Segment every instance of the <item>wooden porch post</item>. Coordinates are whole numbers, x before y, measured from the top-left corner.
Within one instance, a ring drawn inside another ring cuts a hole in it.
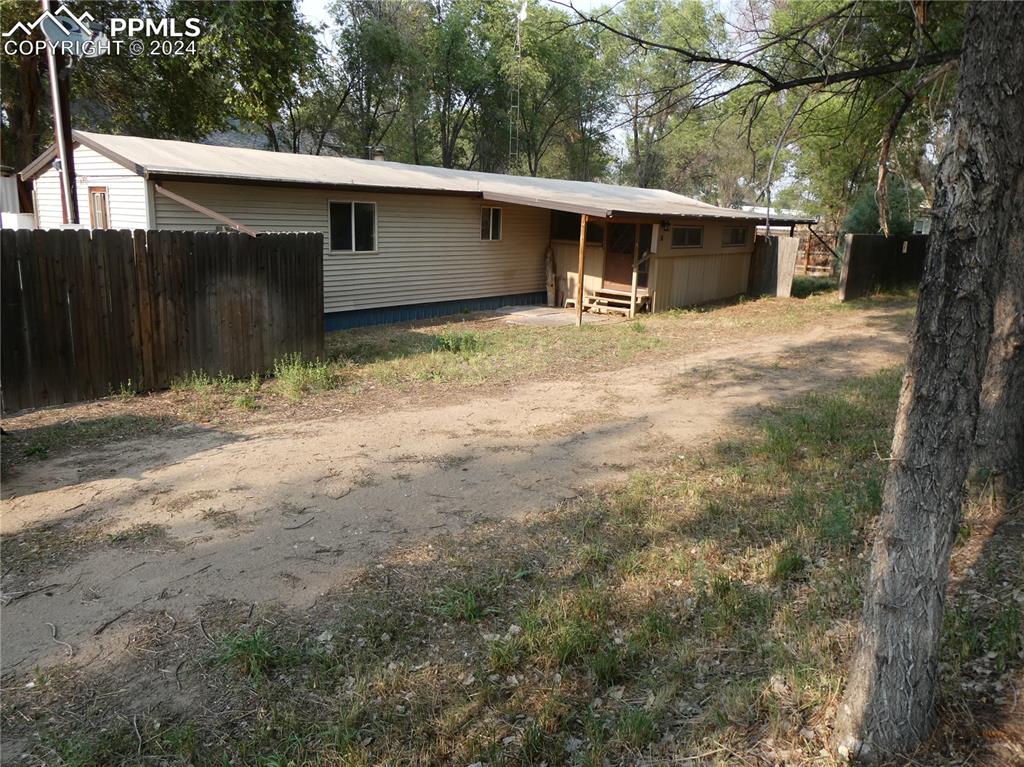
[[[630,295],[629,318],[631,319],[635,317],[638,281],[639,251],[640,234],[643,224],[634,225],[635,230],[633,256],[633,262]]]
[[[583,311],[584,283],[584,269],[586,237],[586,230],[589,217],[585,214],[581,214],[581,220],[579,240],[578,263],[578,274],[576,296],[577,327],[581,327],[583,322],[582,315]]]

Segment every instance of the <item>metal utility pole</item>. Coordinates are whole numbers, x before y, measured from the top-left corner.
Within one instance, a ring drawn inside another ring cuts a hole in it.
[[[51,44],[47,46],[47,57],[52,103],[54,132],[60,163],[62,205],[64,224],[80,224],[72,146],[73,140],[70,119],[70,107],[69,90],[70,68],[67,56],[54,51],[55,46]],[[41,0],[41,8],[45,12],[53,13],[51,0]]]
[[[514,175],[518,165],[519,141],[520,100],[522,81],[522,25],[527,17],[527,0],[523,0],[519,13],[517,14],[516,25],[515,55],[516,61],[516,83],[511,95],[509,133],[508,172]]]

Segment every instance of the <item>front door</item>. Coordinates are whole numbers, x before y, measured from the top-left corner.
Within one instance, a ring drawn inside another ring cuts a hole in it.
[[[634,255],[637,233],[637,225],[630,223],[612,223],[609,228],[608,237],[608,243],[605,258],[603,286],[610,289],[627,291],[631,290]]]

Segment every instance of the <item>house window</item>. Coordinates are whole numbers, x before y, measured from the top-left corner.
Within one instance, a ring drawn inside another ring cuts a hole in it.
[[[329,206],[330,232],[330,250],[340,252],[372,252],[376,250],[376,204],[367,202],[338,202],[330,201]]]
[[[702,246],[703,240],[703,227],[697,226],[677,226],[672,228],[671,237],[671,248],[698,248]]]
[[[557,211],[551,211],[551,239],[578,242],[580,229],[580,214]],[[601,245],[604,241],[604,228],[603,223],[588,221],[585,238],[587,243]]]
[[[88,198],[90,221],[90,228],[95,229],[109,229],[109,211],[106,187],[88,187]]]
[[[481,239],[494,241],[501,240],[502,220],[502,212],[501,208],[493,207],[482,207],[481,212]]]
[[[733,246],[744,245],[746,242],[747,227],[740,226],[738,227],[724,227],[723,234],[722,244],[726,246]]]

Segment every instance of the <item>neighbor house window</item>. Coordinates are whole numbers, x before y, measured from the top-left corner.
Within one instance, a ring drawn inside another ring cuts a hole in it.
[[[501,208],[493,207],[482,207],[481,212],[481,239],[497,241],[501,239],[502,224],[502,212]]]
[[[703,238],[703,227],[695,226],[677,226],[672,228],[671,237],[671,248],[698,248],[702,246]]]
[[[109,229],[109,213],[106,187],[88,187],[88,198],[90,221],[90,227],[93,229]]]
[[[724,227],[723,234],[722,244],[726,246],[731,246],[744,245],[746,241],[747,227]]]
[[[376,250],[376,204],[368,202],[337,202],[331,201],[329,205],[330,231],[330,250],[341,252],[371,252]]]

